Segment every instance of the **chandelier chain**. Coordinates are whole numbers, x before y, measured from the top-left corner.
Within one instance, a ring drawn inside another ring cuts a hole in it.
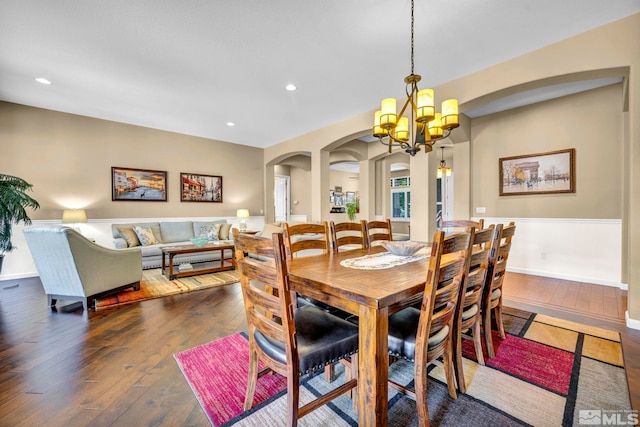
[[[457,99],[448,99],[442,102],[442,113],[436,112],[434,102],[434,89],[419,90],[417,83],[421,80],[421,75],[414,74],[415,14],[415,0],[411,0],[411,38],[410,42],[411,72],[404,80],[407,97],[398,114],[395,98],[386,98],[382,100],[381,109],[374,114],[373,136],[378,138],[381,144],[388,145],[389,153],[391,153],[392,147],[400,147],[413,157],[423,147],[425,153],[432,152],[435,141],[448,137],[451,131],[459,126],[458,103]]]
[[[414,0],[412,0],[411,3],[411,75],[415,74],[414,73]]]

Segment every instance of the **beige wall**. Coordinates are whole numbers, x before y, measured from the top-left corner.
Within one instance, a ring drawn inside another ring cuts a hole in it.
[[[311,184],[310,179],[310,172],[300,168],[295,167],[291,167],[290,170],[291,194],[292,204],[292,215],[305,215],[310,218],[311,204],[310,202],[311,198],[309,189]]]
[[[86,208],[89,219],[110,218],[199,217],[234,216],[237,208],[249,208],[252,215],[259,215],[263,205],[263,150],[256,148],[135,126],[8,103],[0,101],[0,172],[22,177],[34,186],[33,196],[42,207],[31,215],[32,219],[60,219],[64,208]],[[111,201],[111,170],[112,166],[168,171],[167,202]],[[221,175],[223,179],[223,203],[192,203],[180,202],[179,177],[181,172]]]
[[[475,214],[475,216],[525,218],[597,218],[620,219],[622,215],[622,84],[617,84],[472,120],[472,143],[473,149],[471,163],[472,207],[486,207],[486,214]],[[498,168],[499,158],[576,148],[576,194],[529,195],[523,196],[499,196],[499,179]]]

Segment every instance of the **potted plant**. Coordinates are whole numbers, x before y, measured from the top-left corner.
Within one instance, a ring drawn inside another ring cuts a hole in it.
[[[12,224],[17,224],[22,221],[26,224],[30,224],[31,220],[27,213],[26,208],[36,209],[40,208],[38,202],[25,193],[32,189],[32,185],[20,178],[10,175],[0,174],[0,273],[2,269],[4,254],[14,250],[11,239],[12,229]]]
[[[356,217],[356,213],[359,213],[359,198],[357,198],[352,202],[350,202],[346,204],[346,212],[350,221],[355,221]]]

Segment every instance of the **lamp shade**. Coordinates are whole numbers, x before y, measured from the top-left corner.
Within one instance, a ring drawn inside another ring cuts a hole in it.
[[[250,217],[249,210],[247,209],[238,209],[236,215],[238,219],[246,219]]]
[[[409,140],[409,123],[408,118],[404,117],[401,117],[395,130],[394,135],[396,139],[401,141],[405,141],[405,142]]]
[[[385,129],[391,129],[395,128],[397,124],[396,103],[396,98],[384,98],[381,103],[381,112],[379,125]]]
[[[87,221],[86,211],[83,209],[71,209],[67,210],[63,210],[62,223],[68,224],[69,223],[73,224],[80,223],[86,223]]]
[[[452,129],[458,127],[459,125],[458,103],[457,99],[448,99],[442,102],[442,127],[445,129]]]
[[[417,104],[416,121],[422,123],[427,122],[433,120],[435,116],[434,93],[433,89],[429,88],[430,89],[424,89],[419,91],[417,95]]]
[[[434,119],[428,123],[428,131],[431,139],[433,140],[438,139],[443,137],[443,133],[441,117],[441,113],[435,113]]]

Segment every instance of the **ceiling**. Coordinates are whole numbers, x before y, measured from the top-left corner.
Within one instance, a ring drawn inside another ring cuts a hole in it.
[[[311,2],[275,0],[183,0],[106,0],[0,0],[0,100],[263,148],[376,108],[382,98],[404,94],[403,78],[410,72],[410,1],[404,0],[328,0]],[[501,0],[422,0],[415,5],[415,72],[423,77],[420,87],[435,86],[640,11],[639,0],[551,0],[525,1]],[[34,80],[38,77],[48,78],[53,84],[44,86]],[[292,92],[284,89],[291,82],[299,88]]]

